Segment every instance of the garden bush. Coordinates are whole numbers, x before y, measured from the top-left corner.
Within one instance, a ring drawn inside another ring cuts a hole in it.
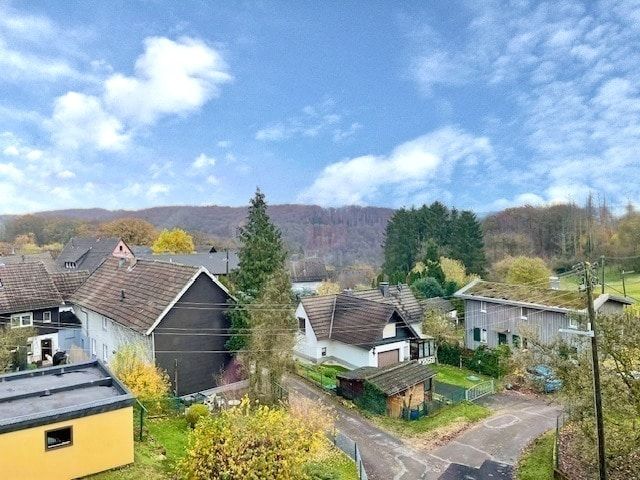
[[[209,415],[210,414],[209,409],[206,405],[202,404],[193,404],[186,410],[185,414],[185,418],[188,424],[191,428],[195,428],[196,424],[200,419]]]
[[[511,353],[510,348],[506,345],[501,345],[493,349],[490,349],[483,345],[474,350],[466,350],[463,354],[463,358],[462,362],[464,367],[479,373],[497,378],[501,378],[508,373],[509,365],[508,359]]]
[[[364,383],[363,394],[354,401],[355,404],[362,409],[378,415],[382,415],[386,414],[387,408],[387,400],[385,395],[379,390],[376,387],[365,381]]]

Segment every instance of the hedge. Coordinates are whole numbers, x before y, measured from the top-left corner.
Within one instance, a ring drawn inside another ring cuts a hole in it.
[[[445,343],[438,348],[438,362],[459,367],[461,363],[463,367],[478,373],[498,378],[502,377],[508,373],[508,359],[511,353],[508,346],[502,345],[494,349],[490,349],[483,345],[475,350],[464,349],[458,345]]]

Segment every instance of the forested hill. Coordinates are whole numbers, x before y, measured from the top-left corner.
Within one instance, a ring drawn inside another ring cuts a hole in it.
[[[361,261],[371,264],[382,264],[382,246],[385,227],[393,212],[390,208],[352,206],[337,208],[323,208],[318,206],[287,204],[269,206],[269,213],[275,224],[282,230],[284,238],[292,253],[302,253],[324,257],[327,262],[339,266]],[[44,212],[35,214],[40,216],[72,219],[87,222],[102,222],[123,217],[135,217],[145,219],[160,228],[180,227],[192,232],[200,232],[212,235],[224,241],[235,237],[237,229],[245,219],[247,212],[245,207],[203,206],[165,206],[134,211],[124,210],[113,211],[102,209],[75,209]]]

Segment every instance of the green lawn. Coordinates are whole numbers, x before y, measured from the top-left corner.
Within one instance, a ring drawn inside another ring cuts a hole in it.
[[[492,378],[464,368],[459,368],[454,366],[442,364],[434,364],[430,366],[436,373],[437,371],[436,380],[442,383],[446,383],[462,387],[466,389],[485,381],[490,380]],[[474,376],[480,378],[476,382],[468,379],[469,376]]]
[[[535,440],[529,445],[518,463],[516,475],[516,480],[549,480],[553,479],[553,459],[554,437],[554,432],[548,432]]]
[[[327,388],[335,388],[336,384],[336,375],[349,369],[341,366],[329,365],[313,365],[303,364],[298,362],[296,365],[296,371],[299,375]]]
[[[614,268],[605,268],[605,293],[610,293],[616,295],[622,295],[623,290],[620,269]],[[626,293],[630,297],[640,298],[640,273],[625,275]],[[561,288],[568,290],[577,290],[581,278],[576,275],[569,275],[571,276],[561,277]],[[596,293],[601,293],[601,288],[598,284],[596,288]]]
[[[406,437],[414,437],[429,432],[447,427],[455,423],[474,423],[490,416],[492,412],[487,407],[469,402],[463,402],[456,405],[446,406],[436,413],[423,417],[417,420],[408,421],[401,419],[382,416],[377,416],[373,417],[374,422],[386,429]]]
[[[355,464],[347,455],[336,449],[331,453],[329,457],[324,459],[320,462],[315,462],[308,465],[307,472],[314,472],[314,478],[321,479],[323,478],[341,480],[358,480],[358,473]]]

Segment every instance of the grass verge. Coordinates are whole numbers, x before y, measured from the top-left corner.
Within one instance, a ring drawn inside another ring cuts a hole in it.
[[[554,432],[549,432],[534,440],[527,448],[521,457],[516,470],[516,480],[549,480],[553,479],[553,458],[554,436]]]
[[[341,366],[329,365],[309,365],[300,363],[296,363],[296,370],[297,374],[312,381],[317,384],[323,386],[323,388],[335,388],[336,384],[336,375],[340,373],[349,370]]]
[[[435,432],[446,430],[452,425],[463,426],[468,426],[490,416],[492,411],[487,407],[469,402],[463,402],[456,405],[447,406],[435,413],[421,418],[417,420],[408,421],[401,419],[382,416],[377,416],[373,417],[373,421],[383,428],[393,432],[404,437],[416,437],[421,436],[427,433],[431,434]]]

